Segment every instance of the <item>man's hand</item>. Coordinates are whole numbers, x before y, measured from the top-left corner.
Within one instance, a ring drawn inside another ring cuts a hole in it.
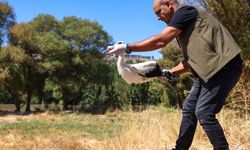
[[[162,71],[162,76],[166,78],[168,81],[173,82],[177,82],[179,80],[178,76],[174,75],[171,71],[172,70],[168,70],[164,69]]]
[[[106,52],[105,50],[104,54],[108,55],[121,53],[125,53],[127,49],[127,44],[123,43],[125,42],[120,41],[118,42],[114,45],[112,46],[108,46]]]

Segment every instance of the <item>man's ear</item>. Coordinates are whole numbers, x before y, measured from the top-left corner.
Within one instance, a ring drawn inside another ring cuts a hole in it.
[[[173,8],[172,4],[171,4],[168,2],[166,2],[166,6],[170,9]]]

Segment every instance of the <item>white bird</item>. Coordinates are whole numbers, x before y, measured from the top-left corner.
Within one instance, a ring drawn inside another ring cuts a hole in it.
[[[162,77],[164,72],[162,71],[160,67],[157,63],[156,61],[147,61],[142,63],[132,64],[125,64],[125,52],[122,52],[117,54],[118,56],[117,66],[118,72],[121,76],[128,84],[132,84],[133,83],[138,84],[148,82],[160,78],[158,77]]]
[[[158,65],[156,61],[147,61],[142,63],[132,64],[125,64],[125,57],[124,42],[120,41],[113,46],[108,46],[107,50],[103,53],[110,55],[110,54],[114,54],[118,55],[117,67],[118,71],[118,72],[121,76],[128,84],[133,84],[131,83],[138,84],[148,82],[153,80],[158,79],[162,81],[166,81],[167,80],[172,82],[176,82],[178,79],[179,78],[175,75],[169,70],[163,69],[163,71],[159,65]],[[122,46],[122,48],[115,49],[115,46],[120,47],[118,46]]]

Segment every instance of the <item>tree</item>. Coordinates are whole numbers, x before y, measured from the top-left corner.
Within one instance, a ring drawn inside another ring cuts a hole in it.
[[[12,7],[7,4],[9,3],[2,1],[0,1],[0,50],[2,47],[4,42],[7,40],[9,28],[14,24],[15,20],[14,13]],[[8,94],[6,95],[10,94],[8,90],[7,90],[5,86],[2,85],[1,87],[1,91],[7,94],[3,94],[5,95]],[[2,66],[3,64],[1,63],[0,65]],[[5,98],[7,98],[6,96]]]
[[[20,97],[18,93],[26,94],[26,112],[30,111],[31,100],[35,93],[40,102],[50,94],[43,93],[46,86],[46,92],[54,92],[59,89],[60,93],[56,99],[63,99],[64,109],[68,109],[68,104],[76,102],[78,98],[82,96],[85,88],[92,84],[95,85],[108,85],[111,81],[110,69],[109,65],[102,60],[103,56],[101,52],[112,41],[111,37],[107,34],[97,22],[92,22],[74,17],[66,17],[61,21],[57,21],[53,16],[41,14],[34,18],[31,22],[18,24],[14,25],[10,30],[9,39],[9,46],[2,51],[2,60],[1,67],[3,71],[1,80],[5,85],[5,86],[14,97]],[[17,86],[11,82],[6,82],[13,78],[13,81],[20,79],[19,86]],[[96,94],[99,95],[101,88],[97,88]],[[14,93],[12,89],[16,89],[17,93]],[[9,59],[10,56],[18,56],[13,58]],[[18,61],[19,56],[22,61]]]
[[[43,67],[48,71],[49,75],[48,80],[58,86],[61,93],[61,97],[64,103],[64,109],[67,110],[69,104],[70,104],[83,93],[84,88],[91,84],[98,84],[103,85],[107,82],[109,77],[105,78],[108,73],[108,67],[102,60],[103,56],[100,52],[105,49],[107,45],[111,42],[111,38],[102,28],[97,22],[91,22],[87,20],[83,20],[75,17],[65,17],[63,21],[59,21],[55,20],[52,16],[46,15],[38,15],[31,23],[34,29],[38,34],[38,46],[41,51],[44,58]]]
[[[8,46],[1,49],[0,54],[0,82],[8,92],[11,96],[11,99],[15,99],[14,100],[16,107],[16,112],[20,112],[21,107],[20,105],[22,101],[23,92],[25,88],[24,89],[24,84],[25,82],[23,74],[19,74],[21,73],[23,68],[23,64],[27,63],[28,59],[28,57],[24,52],[22,49],[15,47]]]
[[[2,45],[4,42],[4,41],[8,35],[8,31],[9,29],[15,22],[14,12],[12,7],[7,4],[9,3],[4,2],[0,2],[0,47],[2,47]]]
[[[41,77],[43,77],[44,71],[43,67],[41,65],[40,61],[41,61],[38,54],[40,53],[37,44],[37,33],[33,30],[32,29],[29,23],[23,23],[21,24],[17,24],[12,27],[10,31],[10,45],[14,46],[19,49],[21,50],[25,57],[25,63],[20,64],[19,77],[20,75],[23,79],[23,85],[24,89],[23,93],[26,93],[26,112],[30,112],[30,108],[31,100],[33,93],[37,86],[38,88],[41,80],[42,80]]]

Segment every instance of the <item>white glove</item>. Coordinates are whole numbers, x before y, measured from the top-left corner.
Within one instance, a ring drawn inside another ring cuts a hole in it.
[[[125,53],[125,52],[127,48],[127,44],[123,43],[125,42],[120,41],[118,42],[114,45],[112,46],[108,46],[106,52],[105,50],[104,54],[108,55],[115,54],[113,53],[117,54],[121,53]]]

